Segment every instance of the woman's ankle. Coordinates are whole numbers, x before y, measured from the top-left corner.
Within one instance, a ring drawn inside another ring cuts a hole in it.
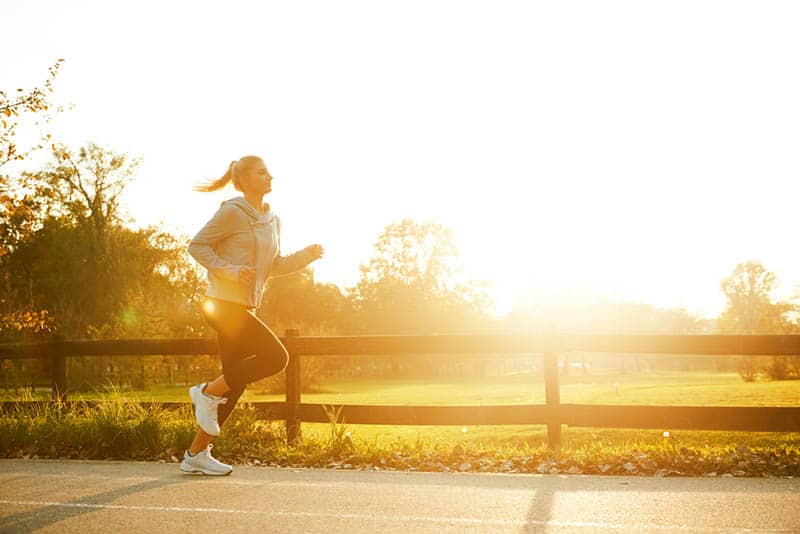
[[[211,384],[206,383],[201,390],[202,393],[206,395],[215,396],[221,396],[221,395],[215,392],[209,391],[208,389]],[[210,389],[213,389],[213,385],[212,388]]]
[[[219,397],[223,396],[229,389],[224,391],[217,391],[224,388],[224,384],[217,384],[215,380],[213,383],[208,383],[201,389],[202,393]],[[211,385],[211,391],[206,389]]]

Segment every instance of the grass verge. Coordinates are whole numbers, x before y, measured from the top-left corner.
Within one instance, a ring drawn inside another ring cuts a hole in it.
[[[434,429],[403,427],[404,433],[383,435],[371,428],[352,430],[338,420],[335,410],[329,412],[330,424],[303,424],[303,435],[296,445],[288,447],[283,423],[257,420],[255,411],[242,404],[232,413],[215,443],[214,454],[223,461],[238,465],[256,465],[374,470],[641,475],[645,476],[800,477],[800,433],[684,432],[667,436],[657,432],[604,429],[570,429],[564,433],[564,444],[557,452],[547,449],[544,427],[531,427],[523,438],[518,427],[483,427]],[[0,456],[10,458],[63,458],[140,460],[178,462],[197,429],[190,406],[172,412],[154,405],[142,405],[113,390],[107,391],[102,401],[91,408],[80,403],[73,405],[25,402],[33,400],[29,393],[18,394],[16,406],[0,416]]]

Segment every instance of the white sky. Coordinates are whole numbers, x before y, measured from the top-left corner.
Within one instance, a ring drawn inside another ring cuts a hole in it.
[[[192,235],[208,218],[221,200],[239,193],[198,194],[189,189],[195,181],[221,176],[231,159],[250,153],[262,155],[275,179],[268,200],[283,220],[283,246],[288,252],[318,241],[325,246],[326,258],[314,264],[318,280],[353,286],[383,226],[406,217],[435,220],[455,229],[466,270],[478,279],[491,281],[498,312],[507,311],[517,291],[589,289],[614,297],[682,307],[710,318],[724,307],[719,282],[741,261],[755,258],[780,277],[779,298],[792,295],[800,284],[797,205],[800,164],[800,8],[796,2],[625,2],[381,1],[291,2],[57,2],[4,0],[0,5],[0,88],[39,84],[55,58],[67,59],[56,83],[56,100],[76,105],[56,122],[58,137],[74,146],[89,140],[144,157],[144,165],[127,191],[126,208],[139,224],[162,222],[167,229]]]

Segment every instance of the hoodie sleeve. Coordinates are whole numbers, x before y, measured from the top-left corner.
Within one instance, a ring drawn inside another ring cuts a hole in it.
[[[216,274],[234,281],[238,280],[239,273],[241,266],[233,264],[219,256],[213,246],[230,235],[234,227],[235,208],[223,203],[218,210],[189,243],[188,252],[197,262]]]
[[[304,250],[299,251],[287,256],[280,256],[280,233],[281,229],[280,220],[276,215],[278,237],[277,250],[277,254],[273,261],[270,273],[268,278],[276,278],[285,276],[301,270],[313,261],[309,253]]]

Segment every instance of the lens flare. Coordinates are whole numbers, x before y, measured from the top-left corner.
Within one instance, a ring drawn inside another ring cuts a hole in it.
[[[209,300],[208,300],[204,302],[203,307],[207,314],[213,314],[215,310],[215,308],[213,302]]]

